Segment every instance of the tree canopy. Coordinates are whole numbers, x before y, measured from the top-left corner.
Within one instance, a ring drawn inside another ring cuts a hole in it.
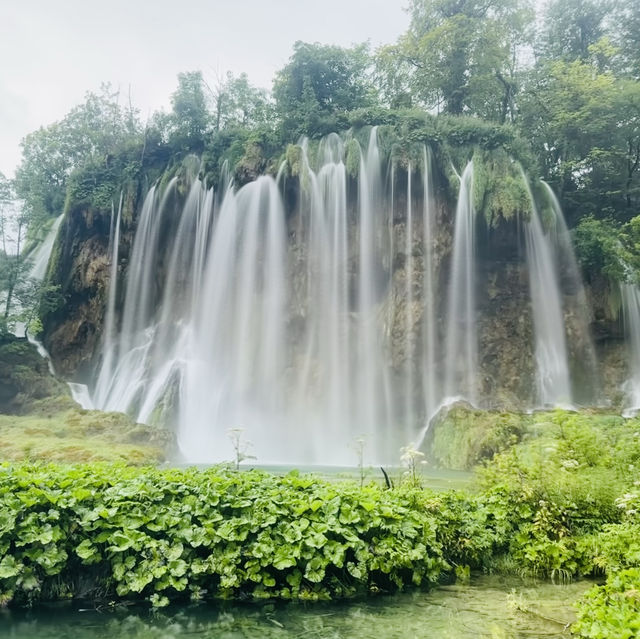
[[[527,163],[560,194],[571,226],[585,222],[581,234],[599,232],[603,227],[588,220],[611,222],[620,231],[640,214],[640,3],[621,0],[550,0],[543,13],[533,0],[409,0],[409,29],[396,41],[372,51],[367,43],[346,47],[296,41],[289,61],[275,74],[272,92],[253,86],[246,74],[217,73],[213,80],[198,70],[179,74],[169,113],[156,113],[143,126],[135,108],[116,90],[105,84],[61,120],[32,133],[23,140],[23,160],[16,173],[15,192],[29,210],[32,223],[61,213],[69,185],[85,194],[108,182],[113,189],[122,172],[130,177],[155,166],[177,165],[190,153],[199,154],[205,174],[216,175],[225,164],[243,182],[266,170],[275,171],[287,145],[304,135],[314,138],[362,124],[399,123],[407,130],[423,127],[412,139],[438,138],[446,129],[461,144],[501,144],[516,137],[529,147],[519,155],[532,158]],[[429,117],[438,122],[425,127]]]

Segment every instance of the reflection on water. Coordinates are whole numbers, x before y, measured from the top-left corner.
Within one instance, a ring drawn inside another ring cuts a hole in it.
[[[474,578],[470,584],[446,586],[427,593],[415,592],[387,597],[378,597],[356,602],[329,604],[192,605],[153,612],[147,609],[122,607],[111,610],[80,610],[76,607],[59,606],[29,611],[0,611],[0,636],[15,639],[59,639],[69,637],[76,639],[185,639],[189,638],[250,639],[411,639],[415,638],[472,639],[560,638],[569,636],[568,626],[574,619],[571,605],[591,584],[587,582],[559,585],[492,576]]]

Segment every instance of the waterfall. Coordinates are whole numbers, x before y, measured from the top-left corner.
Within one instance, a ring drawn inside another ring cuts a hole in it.
[[[357,177],[347,174],[347,146],[337,134],[330,134],[317,145],[305,142],[300,145],[299,196],[292,206],[285,207],[286,165],[275,180],[267,175],[236,189],[227,174],[217,192],[195,177],[178,188],[176,180],[150,189],[141,208],[124,278],[119,274],[121,207],[112,213],[109,284],[100,366],[90,387],[91,402],[98,408],[125,411],[140,422],[172,424],[183,459],[196,463],[233,459],[234,452],[229,430],[240,428],[261,463],[354,464],[353,441],[363,438],[366,463],[396,464],[401,446],[424,439],[430,419],[444,402],[460,396],[477,405],[482,402],[477,324],[473,163],[466,165],[461,178],[447,270],[441,272],[436,240],[446,247],[446,233],[436,228],[436,198],[432,182],[431,153],[425,146],[406,166],[383,157],[375,126],[361,144],[351,139],[348,148],[360,153]],[[572,400],[557,261],[569,242],[565,227],[546,235],[536,211],[525,229],[535,333],[535,354],[538,377],[538,400],[544,404],[567,404]],[[578,307],[584,294],[569,258],[563,258],[563,281]]]
[[[64,215],[62,214],[55,219],[43,241],[35,251],[33,256],[29,258],[31,262],[31,267],[29,271],[29,278],[38,282],[44,280],[55,240]],[[40,356],[46,360],[50,374],[54,375],[55,371],[49,354],[42,343],[26,331],[26,325],[22,322],[17,322],[12,332],[17,336],[26,334],[28,341],[36,347]],[[16,310],[20,305],[19,301],[14,298],[13,306]]]
[[[426,426],[436,410],[439,400],[438,372],[436,368],[436,300],[434,254],[434,202],[432,190],[431,159],[430,151],[425,145],[423,153],[423,261],[424,274],[423,292],[423,342],[424,346],[423,365],[423,388],[425,409],[424,411]]]
[[[554,217],[550,235],[555,253],[555,259],[558,270],[558,280],[560,289],[564,297],[564,324],[571,324],[572,330],[567,331],[567,348],[576,364],[572,378],[572,393],[587,403],[599,403],[601,399],[601,386],[595,350],[590,329],[591,313],[571,239],[560,204],[551,187],[546,182],[540,181],[543,187]]]
[[[113,207],[110,228],[110,243],[109,258],[110,262],[107,304],[104,323],[102,351],[104,357],[100,370],[100,375],[97,381],[95,403],[103,406],[106,402],[106,392],[109,382],[113,376],[113,365],[116,354],[117,342],[115,332],[117,280],[120,233],[123,193],[121,195],[114,226],[114,212]],[[84,408],[93,407],[94,401],[88,392],[74,384],[74,397]]]
[[[623,317],[625,329],[629,342],[628,365],[628,379],[624,386],[626,393],[626,400],[627,408],[624,415],[635,415],[640,407],[640,289],[637,285],[630,283],[621,283]]]
[[[532,309],[534,324],[536,372],[538,401],[544,406],[554,406],[571,405],[572,397],[561,298],[557,275],[557,267],[549,235],[543,232],[538,213],[532,198],[532,212],[530,221],[525,225],[525,233]]]
[[[407,171],[406,219],[405,226],[405,245],[404,249],[405,255],[405,342],[404,348],[405,366],[405,378],[404,382],[406,395],[405,418],[405,439],[410,442],[413,438],[413,428],[415,424],[414,409],[414,375],[415,345],[416,339],[414,327],[414,267],[413,244],[413,218],[412,195],[412,165],[409,161]]]
[[[140,421],[153,422],[162,412],[176,422],[179,448],[186,459],[200,462],[232,458],[233,452],[227,430],[241,427],[262,462],[352,463],[351,443],[362,435],[370,458],[393,464],[415,417],[409,414],[404,429],[397,430],[398,397],[410,373],[395,382],[391,373],[387,300],[392,261],[390,233],[394,225],[383,183],[383,168],[375,127],[361,152],[355,209],[348,206],[349,181],[344,162],[344,142],[335,134],[321,142],[315,162],[302,145],[302,191],[296,223],[287,220],[277,181],[265,176],[237,190],[227,187],[222,198],[195,179],[177,218],[172,214],[177,200],[174,182],[161,192],[154,186],[145,198],[133,244],[126,283],[117,283],[125,295],[119,323],[115,316],[119,215],[113,233],[110,288],[101,366],[90,394],[98,408],[127,411]],[[118,323],[120,328],[114,341],[110,336]]]
[[[478,368],[475,296],[475,250],[474,239],[475,213],[473,205],[473,163],[469,161],[460,179],[460,187],[455,217],[455,222],[447,314],[445,392],[447,397],[461,396],[473,404],[478,402]]]
[[[31,259],[32,265],[29,276],[39,281],[44,279],[49,260],[57,234],[64,215],[59,215],[55,220],[41,245],[37,249]]]

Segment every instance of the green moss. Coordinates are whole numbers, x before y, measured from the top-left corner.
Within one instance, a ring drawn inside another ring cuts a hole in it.
[[[34,403],[45,398],[54,404],[59,401],[64,403],[70,395],[66,384],[52,376],[49,372],[47,363],[38,353],[36,348],[25,339],[16,338],[12,335],[6,334],[0,336],[0,412],[11,413],[23,413],[29,411]]]
[[[513,413],[501,413],[477,410],[465,404],[456,404],[445,409],[435,418],[431,428],[431,440],[430,454],[437,464],[446,468],[462,470],[471,469],[483,460],[491,459],[495,454],[512,446],[519,441],[532,422],[531,416]]]
[[[298,145],[289,144],[286,148],[285,155],[285,159],[287,167],[288,175],[293,176],[300,176],[302,169],[302,148]]]
[[[510,220],[517,216],[521,217],[526,220],[530,219],[533,209],[533,202],[520,165],[512,160],[504,150],[485,150],[477,149],[473,157],[474,174],[473,197],[474,205],[478,213],[484,215],[486,221],[489,226],[497,226],[501,220]]]
[[[358,176],[360,171],[361,153],[361,147],[357,140],[352,138],[347,141],[345,145],[346,167],[347,174],[353,177]]]
[[[156,463],[164,460],[171,446],[169,434],[163,430],[136,424],[124,414],[82,410],[68,398],[66,408],[62,402],[52,403],[45,399],[33,406],[33,412],[27,415],[0,415],[0,459],[7,461],[28,461],[76,463],[116,461],[137,465]]]

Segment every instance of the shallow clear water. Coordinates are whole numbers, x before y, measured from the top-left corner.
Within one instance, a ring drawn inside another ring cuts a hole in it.
[[[492,576],[472,578],[471,583],[441,587],[430,592],[417,592],[336,604],[296,604],[195,605],[169,608],[156,612],[141,608],[128,608],[79,610],[77,606],[63,605],[28,611],[0,611],[0,636],[15,639],[57,639],[69,637],[76,639],[181,639],[191,638],[242,639],[248,638],[283,639],[411,639],[415,638],[478,639],[562,638],[570,636],[568,625],[575,619],[571,605],[591,584],[585,581],[561,585]]]

